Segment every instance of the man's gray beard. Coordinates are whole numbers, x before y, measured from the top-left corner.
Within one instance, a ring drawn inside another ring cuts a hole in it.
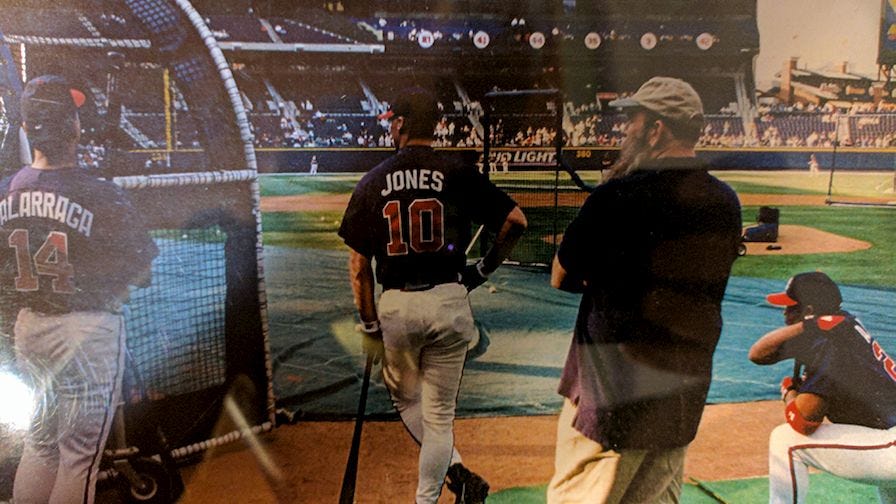
[[[650,150],[648,138],[648,131],[644,129],[636,136],[626,136],[622,143],[619,157],[613,165],[609,168],[610,174],[604,179],[607,180],[623,176],[637,169],[645,161],[649,159]]]

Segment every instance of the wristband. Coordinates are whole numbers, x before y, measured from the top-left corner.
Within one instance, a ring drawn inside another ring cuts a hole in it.
[[[796,404],[796,401],[792,401],[785,409],[785,417],[788,423],[798,433],[805,435],[810,435],[821,425],[821,421],[813,421],[806,418],[802,414]]]
[[[362,319],[362,326],[361,330],[366,334],[374,334],[380,331],[380,325],[379,320],[375,320],[370,322],[364,321]]]
[[[484,279],[488,279],[488,274],[484,273],[483,270],[484,263],[481,260],[476,263],[476,270],[480,277]]]

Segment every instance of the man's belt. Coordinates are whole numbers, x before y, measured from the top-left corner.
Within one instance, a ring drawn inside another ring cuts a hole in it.
[[[452,272],[439,275],[416,279],[405,279],[398,281],[389,281],[383,283],[383,289],[388,290],[397,289],[406,292],[412,292],[428,290],[438,285],[450,283],[460,283],[460,273],[456,272]]]
[[[118,314],[121,310],[121,303],[113,300],[107,300],[105,301],[97,301],[90,303],[82,303],[60,304],[48,302],[32,302],[24,303],[22,307],[27,308],[36,313],[49,316],[56,316],[68,314],[76,312],[83,312],[104,311]]]

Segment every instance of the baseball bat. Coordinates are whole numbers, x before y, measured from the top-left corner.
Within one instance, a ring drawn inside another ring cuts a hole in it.
[[[466,250],[465,251],[465,255],[469,255],[469,254],[473,247],[475,243],[481,234],[484,228],[484,225],[480,225],[476,232],[472,238]]]
[[[365,411],[374,356],[373,353],[367,353],[365,368],[357,414],[355,421],[352,442],[343,478],[339,500],[339,504],[353,504],[356,484],[362,428]]]

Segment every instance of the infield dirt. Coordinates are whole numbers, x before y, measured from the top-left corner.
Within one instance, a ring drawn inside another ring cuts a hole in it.
[[[188,487],[181,503],[238,502],[249,504],[286,503],[337,503],[344,468],[351,441],[353,422],[320,422],[314,421],[279,427],[259,439],[259,447],[253,450],[245,443],[234,443],[208,452],[202,462],[182,470]],[[460,419],[455,422],[456,442],[466,465],[487,478],[494,492],[502,489],[545,484],[552,475],[557,415]],[[684,476],[710,481],[767,475],[767,439],[772,429],[783,421],[783,410],[780,401],[707,405],[695,442],[688,449]],[[418,449],[399,421],[364,423],[358,475],[356,502],[366,504],[388,504],[414,501]],[[276,467],[280,477],[266,476],[262,468],[266,464]],[[444,504],[454,503],[454,496],[446,488],[439,502]]]

